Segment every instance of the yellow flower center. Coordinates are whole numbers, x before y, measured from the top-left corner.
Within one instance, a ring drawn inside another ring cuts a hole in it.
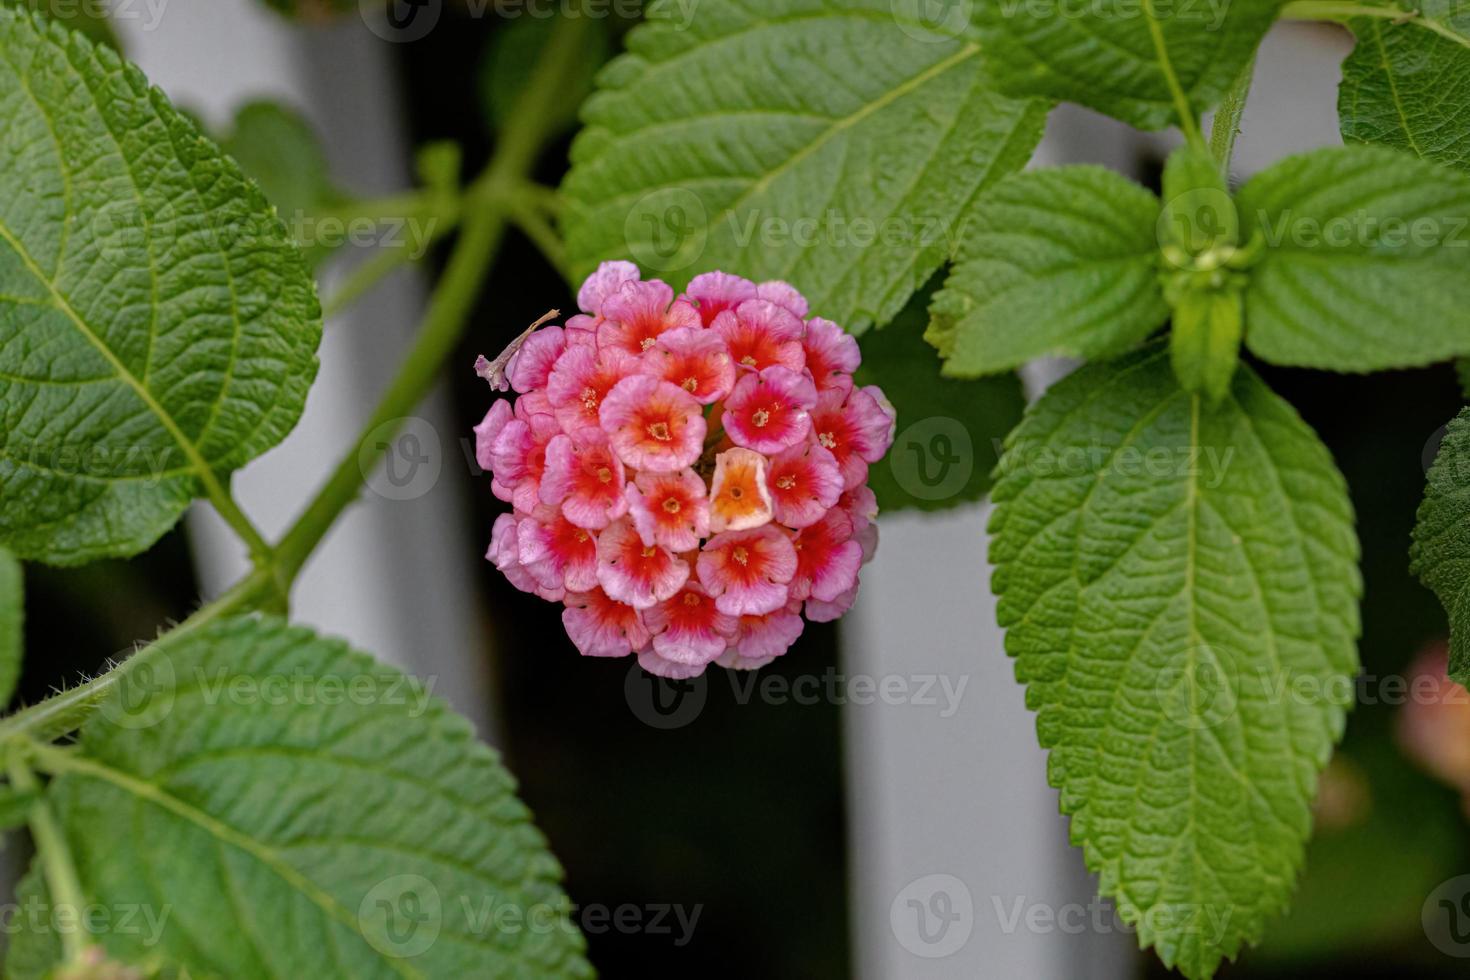
[[[663,421],[651,423],[647,426],[647,430],[650,436],[659,441],[670,441],[671,435],[668,423]]]

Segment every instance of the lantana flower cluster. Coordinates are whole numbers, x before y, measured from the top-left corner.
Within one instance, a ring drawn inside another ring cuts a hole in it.
[[[636,656],[646,671],[675,679],[696,676],[712,663],[742,670],[761,667],[788,651],[809,621],[833,621],[852,607],[861,569],[877,548],[876,499],[867,482],[869,465],[882,459],[892,441],[896,414],[877,387],[857,387],[852,376],[860,361],[859,345],[838,324],[809,314],[807,300],[785,282],[755,283],[720,271],[697,276],[680,296],[661,280],[642,281],[636,265],[608,261],[579,290],[580,314],[532,333],[509,359],[503,374],[518,398],[497,400],[476,430],[478,463],[492,474],[492,492],[514,508],[496,520],[487,557],[520,589],[565,605],[562,622],[583,656]],[[482,362],[481,371],[495,383],[500,375]]]

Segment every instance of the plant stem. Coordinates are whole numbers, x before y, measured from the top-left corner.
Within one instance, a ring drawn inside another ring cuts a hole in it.
[[[505,231],[507,215],[505,196],[526,178],[545,140],[557,80],[572,68],[579,49],[580,32],[587,29],[588,17],[559,18],[552,36],[518,99],[488,168],[471,186],[465,198],[463,228],[442,278],[436,288],[415,345],[356,440],[317,495],[279,543],[276,566],[282,581],[289,585],[341,513],[356,499],[365,476],[359,461],[359,448],[370,438],[411,411],[426,395],[459,339]]]
[[[526,200],[510,199],[505,202],[512,221],[537,247],[546,259],[564,278],[568,278],[565,245],[543,213]]]
[[[427,252],[428,247],[457,228],[460,219],[456,216],[441,218],[424,242],[424,251],[416,256],[408,249],[402,248],[381,250],[354,269],[323,305],[323,320],[331,320],[369,292],[385,276],[401,266],[419,261]]]
[[[1223,171],[1228,172],[1237,138],[1240,132],[1240,123],[1252,83],[1256,59],[1253,54],[1231,86],[1215,112],[1210,135],[1210,148]]]
[[[88,945],[83,940],[81,912],[86,903],[68,844],[45,799],[39,796],[29,809],[28,822],[52,901],[53,911],[70,907],[73,920],[73,928],[58,928],[65,958],[69,962],[77,960]],[[12,744],[7,747],[7,765],[9,778],[15,789],[24,792],[35,792],[40,790],[39,781],[23,756],[27,748],[22,744]]]
[[[20,736],[42,742],[53,740],[77,729],[113,687],[131,671],[155,658],[160,650],[219,618],[252,609],[264,598],[272,596],[279,588],[268,570],[258,569],[243,579],[228,592],[201,608],[182,623],[136,654],[94,678],[0,720],[0,745]]]
[[[1168,51],[1153,0],[1143,0],[1143,9],[1160,67],[1171,93],[1183,132],[1189,143],[1198,147],[1204,147],[1203,137],[1192,107],[1180,83]]]
[[[1397,23],[1412,23],[1466,47],[1470,47],[1470,35],[1452,29],[1440,21],[1425,16],[1421,13],[1393,6],[1354,2],[1350,0],[1293,0],[1283,6],[1280,15],[1283,19],[1340,22],[1359,17],[1391,20]]]

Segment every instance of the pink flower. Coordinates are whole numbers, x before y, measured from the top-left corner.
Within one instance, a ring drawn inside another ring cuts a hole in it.
[[[711,272],[695,276],[688,285],[685,295],[697,303],[703,326],[709,326],[720,312],[732,309],[744,301],[759,298],[756,285],[743,278],[721,272]]]
[[[844,386],[836,386],[820,393],[815,411],[811,415],[811,424],[819,443],[832,452],[843,472],[845,488],[852,489],[867,483],[868,464],[881,460],[892,443],[894,420],[868,388],[848,391]]]
[[[476,443],[476,463],[486,471],[493,469],[492,447],[495,439],[507,423],[514,417],[510,401],[498,398],[492,405],[482,422],[474,428]]]
[[[679,327],[700,327],[699,313],[686,299],[675,300],[672,288],[658,279],[645,282],[626,282],[614,293],[607,296],[603,303],[604,320],[598,328],[597,339],[600,347],[621,349],[636,356],[652,347],[660,334]]]
[[[790,447],[772,458],[766,476],[776,520],[791,528],[804,528],[815,523],[831,508],[837,504],[843,490],[843,478],[835,456],[811,439]]]
[[[701,676],[705,671],[708,664],[685,664],[662,658],[651,647],[638,652],[638,665],[647,673],[673,680],[683,680]]]
[[[638,360],[623,350],[613,349],[599,351],[589,345],[573,344],[560,357],[550,374],[546,391],[548,399],[562,428],[569,433],[585,426],[599,426],[601,403],[611,389],[621,380],[636,373],[638,369]]]
[[[525,420],[518,418],[506,423],[496,438],[491,450],[492,469],[496,481],[510,491],[512,504],[520,511],[530,512],[539,501],[539,486],[544,471],[547,444],[561,431],[552,416],[536,414]]]
[[[475,459],[491,475],[490,491],[515,509],[496,518],[487,555],[515,587],[563,604],[562,623],[583,656],[636,656],[644,670],[670,678],[697,677],[713,662],[739,671],[760,668],[790,650],[808,621],[828,621],[843,615],[856,599],[860,565],[872,558],[877,543],[877,501],[865,477],[892,442],[896,414],[877,387],[855,389],[853,374],[860,366],[861,348],[836,323],[809,315],[807,299],[785,281],[759,283],[717,271],[696,276],[681,296],[660,280],[643,281],[631,262],[604,262],[577,292],[581,313],[521,338],[494,361],[477,361],[477,372],[516,397],[493,405],[475,429]]]
[[[667,331],[660,336],[641,361],[641,372],[677,385],[687,391],[701,404],[711,404],[726,396],[734,385],[736,373],[734,363],[721,337],[713,331],[686,327]]]
[[[862,561],[862,547],[853,539],[853,527],[850,519],[841,509],[832,509],[818,522],[799,532],[794,543],[798,565],[790,583],[790,596],[795,599],[815,599],[820,602],[832,602],[855,586]]]
[[[758,616],[741,616],[738,620],[737,638],[717,662],[730,669],[749,670],[763,667],[787,652],[804,630],[804,622],[799,614],[802,605],[795,601],[773,612]]]
[[[635,264],[625,261],[604,261],[598,268],[583,284],[578,293],[578,306],[584,313],[599,317],[602,313],[604,301],[610,295],[616,292],[627,281],[637,282],[640,278],[640,272]]]
[[[799,318],[805,318],[810,310],[805,297],[791,285],[783,281],[771,280],[760,284],[757,288],[757,294],[760,299],[772,302],[784,308]]]
[[[624,495],[625,475],[623,464],[613,451],[605,433],[594,427],[583,427],[571,435],[557,434],[547,446],[545,471],[541,481],[540,498],[544,504],[560,506],[567,519],[579,527],[597,530],[626,513],[628,504]]]
[[[541,507],[534,516],[521,518],[516,526],[519,561],[544,589],[564,588],[568,592],[585,592],[597,588],[597,538],[595,532],[573,524],[561,513],[551,508]]]
[[[837,620],[847,613],[855,602],[859,587],[855,584],[851,589],[843,593],[829,603],[814,598],[806,601],[804,608],[804,613],[807,619],[812,622],[829,622]]]
[[[565,349],[567,341],[563,329],[557,326],[548,326],[533,332],[511,358],[506,372],[512,388],[518,393],[525,394],[545,387],[552,367]]]
[[[645,375],[634,375],[620,380],[604,398],[600,411],[601,426],[609,435],[614,449],[628,466],[658,472],[673,472],[693,465],[701,454],[707,430],[701,407],[691,394],[677,386]]]
[[[788,600],[788,586],[797,568],[796,552],[786,533],[769,524],[753,530],[730,531],[714,536],[706,544],[696,561],[699,581],[715,599],[718,609],[730,615],[760,615],[780,609]]]
[[[649,608],[671,597],[683,587],[690,574],[690,566],[663,547],[645,545],[630,520],[625,517],[611,524],[598,537],[598,581],[608,596],[640,610]]]
[[[759,453],[738,447],[718,453],[711,488],[710,517],[710,530],[717,533],[729,530],[747,530],[769,523],[773,515],[772,499],[767,487],[767,459]]]
[[[800,373],[806,365],[801,340],[804,328],[801,319],[783,307],[769,301],[757,299],[741,303],[733,313],[726,311],[715,318],[711,328],[721,335],[737,365],[757,371],[776,364]]]
[[[562,615],[563,624],[570,638],[583,656],[596,657],[621,657],[643,648],[649,643],[649,634],[638,611],[627,605],[610,598],[599,588],[583,593],[569,594],[565,597],[566,607]]]
[[[810,410],[818,405],[815,386],[809,378],[787,368],[778,366],[743,375],[726,401],[721,423],[735,444],[763,453],[777,453],[804,440],[811,431]]]
[[[522,565],[519,558],[518,523],[513,514],[500,514],[493,527],[491,541],[486,556],[518,590],[535,594],[549,601],[560,601],[565,591],[559,586],[545,586],[532,571]]]
[[[821,391],[847,380],[862,362],[858,341],[836,324],[828,320],[815,317],[807,322],[803,345],[806,367],[813,378],[817,389]]]
[[[720,611],[715,602],[698,584],[691,582],[670,599],[648,610],[643,616],[651,634],[653,650],[661,659],[688,666],[702,666],[712,662],[722,654],[736,635],[737,623],[735,618]]]
[[[677,553],[695,550],[710,531],[710,512],[704,483],[694,471],[686,469],[678,472],[662,474],[641,471],[625,491],[633,524],[644,544],[661,546]]]

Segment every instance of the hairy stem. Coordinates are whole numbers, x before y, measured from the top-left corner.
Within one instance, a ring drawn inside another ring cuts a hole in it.
[[[1210,149],[1224,172],[1228,173],[1237,138],[1240,132],[1240,123],[1252,83],[1256,59],[1253,54],[1231,86],[1215,112],[1210,133]]]
[[[1470,47],[1470,37],[1418,12],[1403,9],[1395,6],[1356,2],[1349,0],[1293,0],[1284,5],[1281,12],[1281,18],[1296,20],[1342,22],[1359,17],[1391,20],[1397,23],[1411,23],[1437,34],[1465,47]]]
[[[88,944],[84,941],[81,913],[86,903],[68,844],[45,799],[39,796],[29,809],[28,821],[38,857],[50,894],[53,910],[71,908],[72,927],[58,929],[65,959],[73,962],[80,957]],[[12,744],[7,747],[7,764],[10,781],[15,789],[22,792],[37,792],[40,788],[39,781],[24,755],[26,748],[24,744]]]

